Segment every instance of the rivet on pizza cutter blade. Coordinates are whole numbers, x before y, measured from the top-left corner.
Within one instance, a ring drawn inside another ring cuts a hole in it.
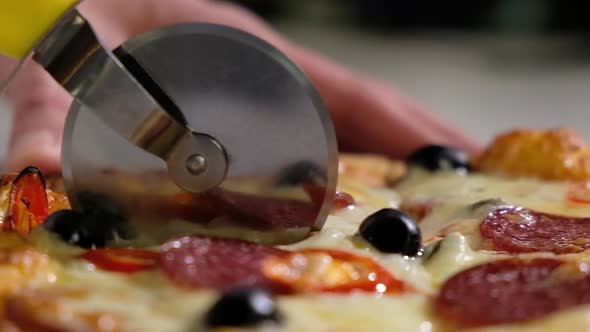
[[[64,177],[69,198],[76,209],[89,210],[99,206],[113,208],[127,219],[137,235],[136,243],[153,244],[181,235],[203,233],[269,243],[289,243],[304,239],[311,231],[320,229],[328,214],[335,189],[337,172],[337,149],[333,126],[319,96],[308,79],[289,59],[267,43],[238,30],[212,24],[178,24],[145,33],[125,42],[111,53],[101,46],[87,21],[73,8],[35,48],[34,57],[75,99],[67,118],[62,151]],[[323,199],[318,200],[317,193],[323,191]]]

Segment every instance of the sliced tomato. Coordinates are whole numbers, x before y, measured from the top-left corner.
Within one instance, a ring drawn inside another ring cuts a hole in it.
[[[141,249],[123,248],[102,248],[100,249],[95,249],[85,252],[82,257],[99,268],[105,270],[117,272],[132,273],[152,268],[156,266],[160,259],[160,253],[155,251]]]
[[[590,204],[590,182],[584,182],[586,183],[577,184],[570,188],[566,194],[566,198],[568,202],[576,204]]]
[[[395,278],[386,269],[370,258],[342,251],[325,249],[306,249],[285,255],[273,257],[266,260],[263,265],[263,273],[269,279],[289,287],[296,293],[317,292],[326,292],[345,293],[353,291],[384,293],[399,293],[405,289],[403,282]]]
[[[32,229],[44,222],[49,212],[45,181],[43,176],[38,168],[30,166],[20,172],[14,180],[9,196],[9,205],[7,214],[2,227],[4,231],[15,231],[24,236],[30,233]]]

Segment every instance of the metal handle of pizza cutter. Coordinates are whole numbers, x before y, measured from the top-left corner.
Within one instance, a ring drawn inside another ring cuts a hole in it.
[[[33,58],[40,64],[77,100],[91,109],[96,116],[112,129],[136,146],[158,157],[166,162],[169,175],[178,186],[190,192],[203,192],[216,186],[224,179],[227,169],[227,158],[222,145],[209,135],[193,132],[188,126],[181,111],[151,77],[144,67],[121,47],[116,54],[111,54],[102,46],[92,28],[76,9],[72,9],[62,17],[52,30],[35,48]],[[129,104],[126,100],[134,100],[133,104]]]

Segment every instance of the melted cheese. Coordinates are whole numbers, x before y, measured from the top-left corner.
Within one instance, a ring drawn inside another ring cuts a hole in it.
[[[571,184],[563,182],[540,181],[533,179],[517,179],[479,174],[466,174],[451,172],[443,172],[431,174],[418,170],[413,170],[409,177],[395,188],[402,196],[405,201],[430,202],[436,207],[420,224],[424,239],[429,239],[443,228],[457,222],[460,219],[464,219],[475,216],[480,217],[486,214],[477,214],[468,209],[475,203],[492,199],[499,199],[510,205],[521,206],[544,212],[582,217],[590,215],[590,204],[571,204],[565,199],[567,191],[571,188]]]
[[[567,184],[538,182],[533,180],[514,180],[478,175],[463,175],[452,173],[432,175],[414,173],[396,188],[402,196],[391,190],[369,188],[351,180],[342,180],[339,189],[353,195],[359,204],[332,214],[328,219],[323,230],[301,242],[283,247],[287,249],[318,247],[341,249],[372,257],[397,277],[413,287],[417,291],[401,295],[379,295],[358,293],[343,295],[320,294],[277,297],[278,305],[285,318],[285,325],[266,328],[262,331],[311,331],[315,332],[350,331],[388,331],[449,332],[457,330],[437,320],[431,309],[431,299],[445,280],[454,274],[473,265],[503,257],[496,254],[473,250],[467,234],[451,233],[440,243],[432,243],[422,256],[410,258],[394,254],[380,253],[354,234],[365,217],[381,208],[399,206],[400,200],[436,200],[432,213],[421,224],[425,238],[456,222],[474,225],[485,215],[487,207],[472,208],[473,203],[492,198],[501,198],[508,203],[525,206],[551,212],[590,216],[590,207],[581,206],[572,208],[563,199],[567,188]],[[41,230],[36,230],[26,241],[53,259],[60,267],[49,287],[46,282],[35,287],[54,289],[54,296],[62,311],[62,316],[54,318],[64,319],[63,312],[70,312],[70,319],[94,313],[106,313],[112,316],[120,331],[201,331],[200,324],[201,318],[218,296],[217,292],[206,290],[186,290],[175,287],[157,270],[129,275],[98,271],[90,264],[75,258],[82,250],[65,244]],[[590,307],[579,307],[524,324],[510,325],[474,330],[480,332],[515,331],[590,331]],[[0,233],[0,248],[4,242],[11,246],[20,241]],[[67,288],[70,292],[59,292]]]
[[[425,261],[423,265],[429,274],[432,285],[436,288],[440,287],[447,278],[452,275],[467,268],[497,258],[491,254],[486,253],[482,251],[476,251],[472,250],[465,236],[458,233],[452,233],[435,245],[439,246],[434,254]]]

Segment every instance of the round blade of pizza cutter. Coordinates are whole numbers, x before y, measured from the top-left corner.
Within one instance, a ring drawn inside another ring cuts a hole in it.
[[[146,245],[189,234],[202,234],[231,237],[266,243],[289,243],[301,240],[314,230],[320,229],[328,215],[337,177],[337,149],[333,126],[319,96],[306,76],[286,57],[270,45],[244,32],[221,26],[206,24],[181,24],[167,27],[140,35],[124,43],[114,52],[125,64],[130,59],[149,71],[151,78],[182,112],[190,128],[195,132],[210,135],[224,148],[228,163],[226,176],[218,186],[205,192],[193,193],[181,189],[169,178],[166,163],[131,144],[100,122],[86,106],[74,102],[67,118],[63,148],[63,171],[68,194],[75,208],[90,211],[96,206],[111,209],[124,216],[131,231],[118,235]],[[177,165],[198,174],[211,165],[196,151],[193,157]],[[131,97],[125,102],[132,106],[135,101]]]

